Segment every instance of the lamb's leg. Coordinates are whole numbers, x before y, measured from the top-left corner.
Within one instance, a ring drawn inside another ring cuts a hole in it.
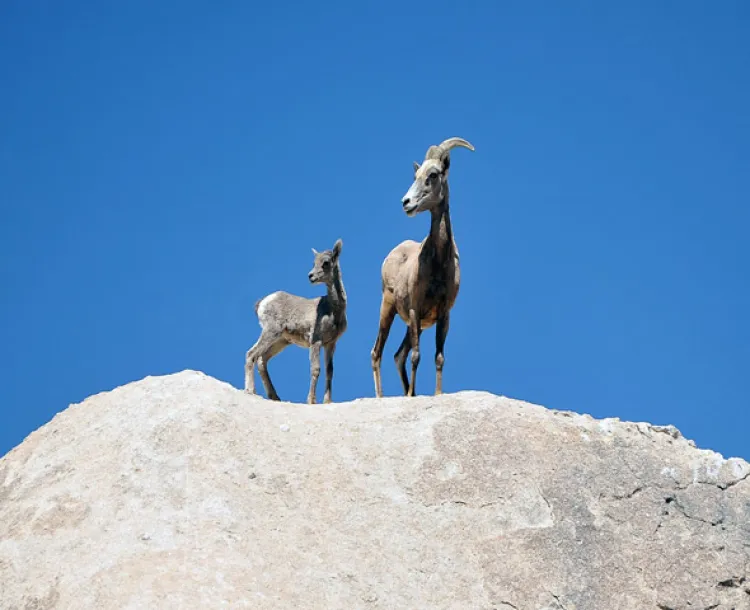
[[[290,344],[284,339],[278,339],[258,358],[258,368],[266,393],[267,399],[272,400],[279,401],[280,398],[271,380],[268,370],[268,361]]]
[[[409,314],[409,327],[411,347],[411,356],[412,368],[409,391],[407,396],[416,396],[416,375],[420,357],[419,341],[421,333],[421,325],[417,313],[414,309],[410,309]]]
[[[313,343],[310,348],[310,373],[311,375],[310,388],[307,400],[307,404],[315,404],[316,400],[316,389],[320,371],[320,355],[321,343]]]
[[[405,395],[408,394],[409,388],[409,380],[406,368],[406,360],[411,347],[411,329],[407,327],[404,338],[400,346],[394,355],[394,359],[401,379],[404,392]]]
[[[326,388],[324,398],[324,403],[330,403],[332,400],[332,380],[334,367],[333,366],[333,359],[336,347],[336,342],[330,345],[325,347],[326,378]]]
[[[442,376],[444,361],[444,347],[448,332],[449,326],[449,312],[447,312],[437,320],[436,327],[436,353],[435,357],[436,373],[436,384],[435,395],[442,394]]]
[[[382,353],[390,331],[396,312],[395,306],[391,300],[386,298],[384,294],[381,304],[379,325],[379,329],[375,344],[371,352],[371,358],[375,387],[376,397],[382,397],[381,367]]]
[[[246,353],[245,372],[244,392],[250,394],[256,394],[254,375],[254,369],[255,361],[253,347]]]
[[[254,374],[254,367],[259,357],[271,347],[277,338],[274,333],[263,329],[259,338],[255,344],[250,348],[246,354],[245,371],[245,392],[249,394],[256,394]]]

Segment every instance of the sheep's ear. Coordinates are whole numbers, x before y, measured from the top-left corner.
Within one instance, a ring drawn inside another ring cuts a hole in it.
[[[319,254],[318,251],[313,248],[311,248],[313,254],[316,256]]]
[[[342,240],[338,239],[334,245],[332,252],[334,257],[334,258],[338,258],[340,254],[343,244]]]
[[[414,161],[413,164],[415,174],[420,168],[420,164],[418,162]]]

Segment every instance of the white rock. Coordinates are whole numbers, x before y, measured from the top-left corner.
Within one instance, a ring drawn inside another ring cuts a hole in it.
[[[364,399],[355,402],[308,408],[254,398],[203,374],[187,371],[173,375],[149,378],[92,397],[61,412],[0,461],[0,608],[211,608],[223,604],[232,608],[545,608],[640,610],[648,608],[747,608],[750,489],[749,464],[695,448],[668,426],[659,432],[612,418],[601,421],[478,392],[410,398]],[[292,442],[279,442],[278,430],[288,432],[294,424],[305,428]]]

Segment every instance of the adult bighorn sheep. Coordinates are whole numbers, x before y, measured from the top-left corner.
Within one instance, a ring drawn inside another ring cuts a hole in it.
[[[317,383],[320,371],[320,348],[325,348],[326,378],[325,403],[331,402],[333,359],[336,343],[347,327],[346,308],[347,299],[343,284],[339,260],[343,242],[339,238],[332,249],[319,253],[314,249],[314,265],[308,276],[310,283],[326,283],[327,295],[311,299],[301,297],[281,291],[272,293],[256,303],[255,309],[262,331],[257,343],[247,352],[245,368],[245,392],[255,395],[254,367],[256,363],[268,398],[272,400],[280,400],[267,371],[268,361],[292,343],[310,349],[311,380],[307,403],[315,404]]]
[[[371,355],[376,395],[382,397],[381,368],[382,353],[396,313],[407,323],[406,334],[394,357],[406,395],[415,396],[416,373],[420,358],[419,340],[422,330],[436,324],[436,395],[442,393],[443,350],[449,327],[449,314],[459,291],[460,275],[458,250],[453,237],[449,212],[449,198],[448,175],[450,164],[450,150],[456,147],[463,147],[473,151],[474,147],[466,140],[454,137],[428,149],[422,165],[414,161],[415,179],[402,201],[404,211],[410,217],[424,211],[431,212],[431,226],[429,235],[420,243],[410,240],[402,242],[389,253],[382,265],[382,299],[380,312],[379,331]],[[412,366],[411,381],[407,375],[406,359],[410,349]]]

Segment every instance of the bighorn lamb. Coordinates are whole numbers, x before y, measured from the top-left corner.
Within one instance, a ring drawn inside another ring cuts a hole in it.
[[[442,393],[443,350],[449,327],[449,314],[459,291],[460,275],[458,250],[453,237],[449,212],[449,198],[448,175],[450,164],[450,150],[458,146],[474,151],[474,147],[466,140],[459,138],[449,138],[439,145],[430,147],[421,166],[414,161],[415,179],[402,201],[404,211],[410,217],[424,211],[432,213],[430,233],[421,244],[411,240],[404,241],[393,249],[382,264],[382,297],[378,335],[371,353],[376,395],[382,397],[381,368],[382,353],[396,313],[407,323],[406,335],[394,356],[406,396],[415,396],[416,373],[420,359],[419,341],[422,330],[436,324],[436,395]],[[407,376],[406,359],[410,349],[412,366],[411,381]]]
[[[326,283],[327,295],[312,299],[304,298],[281,291],[270,294],[256,303],[255,309],[262,331],[257,343],[247,352],[245,368],[245,389],[247,393],[255,394],[254,367],[256,363],[268,398],[272,400],[280,400],[269,376],[267,367],[268,361],[292,343],[310,349],[311,380],[307,403],[315,404],[317,383],[320,371],[320,348],[325,348],[326,374],[326,386],[324,402],[331,402],[333,359],[336,343],[347,327],[346,308],[346,298],[339,260],[343,242],[339,238],[332,249],[319,253],[314,249],[314,265],[308,276],[311,283]]]

